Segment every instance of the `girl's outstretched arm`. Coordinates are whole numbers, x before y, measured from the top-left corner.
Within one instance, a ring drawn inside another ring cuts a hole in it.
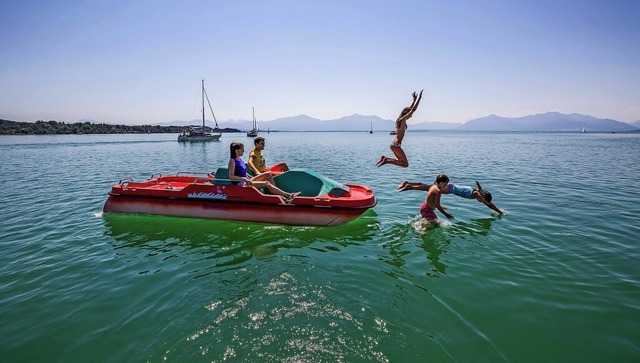
[[[504,214],[504,211],[501,210],[491,202],[487,201],[481,194],[478,194],[477,197],[478,200],[494,211],[500,214]]]
[[[500,209],[491,202],[488,202],[484,204],[486,205],[491,209],[496,212],[500,214],[505,214],[503,210]]]
[[[421,100],[423,92],[423,90],[422,89],[416,100],[414,97],[414,102],[412,103],[410,112],[406,115],[406,119],[409,119],[417,109]]]

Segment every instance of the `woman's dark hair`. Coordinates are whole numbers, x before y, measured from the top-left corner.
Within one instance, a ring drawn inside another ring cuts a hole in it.
[[[492,194],[485,190],[479,190],[479,194],[488,202],[491,202],[492,200]]]
[[[236,152],[236,150],[242,149],[244,146],[242,143],[235,141],[230,144],[230,159],[234,159],[237,157]]]
[[[475,182],[477,187],[476,189],[481,196],[488,202],[491,202],[492,198],[492,194],[487,191],[482,189],[482,188],[479,182],[477,181]]]

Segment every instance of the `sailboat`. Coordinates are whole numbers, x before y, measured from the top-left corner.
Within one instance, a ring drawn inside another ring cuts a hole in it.
[[[213,117],[214,121],[216,125],[215,129],[218,129],[218,125],[205,89],[204,84],[204,80],[202,80],[202,126],[189,126],[189,129],[184,131],[178,135],[178,142],[191,142],[214,141],[219,141],[222,134],[220,133],[211,133],[206,131],[205,124],[205,97],[206,99]]]
[[[582,133],[586,133],[586,126],[583,126],[582,131]]]
[[[372,134],[373,134],[372,123],[371,121],[371,127],[369,133]]]
[[[255,116],[255,112],[254,108],[252,108],[253,112],[253,129],[247,132],[247,137],[257,137],[258,135],[258,129],[256,120]]]

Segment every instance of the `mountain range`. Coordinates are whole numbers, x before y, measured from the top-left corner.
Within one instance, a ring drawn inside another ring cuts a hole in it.
[[[479,118],[462,123],[425,122],[409,125],[411,130],[448,130],[471,131],[527,131],[556,132],[579,132],[584,128],[590,132],[619,132],[632,131],[640,129],[640,120],[630,124],[610,119],[600,119],[588,115],[574,114],[564,114],[556,112],[548,112],[546,113],[514,118],[509,118],[493,115]],[[303,115],[281,118],[269,121],[258,121],[258,125],[261,130],[284,131],[368,131],[372,128],[374,132],[381,131],[387,132],[394,129],[394,121],[386,120],[374,115],[368,116],[356,114],[337,119],[329,120],[322,120]],[[219,123],[220,128],[234,128],[242,130],[248,130],[252,127],[250,120],[231,120]],[[171,125],[176,126],[198,124],[202,121],[194,120],[190,122],[184,121],[175,121],[158,125],[163,126]],[[207,125],[213,124],[207,120]]]

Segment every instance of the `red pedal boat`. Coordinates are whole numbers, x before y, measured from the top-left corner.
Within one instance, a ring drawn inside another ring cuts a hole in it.
[[[377,200],[370,188],[360,185],[339,183],[309,169],[294,169],[283,172],[274,171],[274,179],[278,187],[287,192],[301,192],[288,205],[281,196],[265,194],[255,188],[237,185],[228,178],[228,171],[226,167],[221,167],[213,174],[178,173],[172,176],[156,176],[141,182],[135,182],[131,179],[122,180],[117,184],[113,185],[103,208],[104,213],[134,213],[232,220],[279,224],[314,226],[330,226],[339,225],[349,222],[376,205]]]

